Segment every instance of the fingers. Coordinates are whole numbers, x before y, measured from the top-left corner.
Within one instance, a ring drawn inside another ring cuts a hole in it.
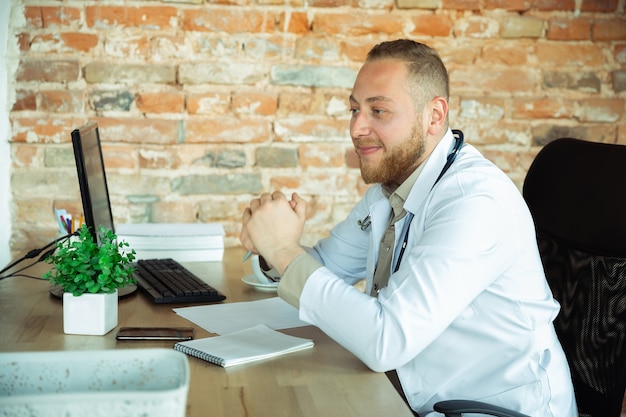
[[[267,211],[281,210],[278,208],[285,203],[288,203],[290,208],[297,214],[299,218],[304,219],[306,211],[306,201],[301,198],[297,193],[292,193],[292,199],[288,201],[284,193],[277,191],[270,193],[263,193],[257,198],[251,200],[249,206],[244,209],[242,213],[242,227],[239,238],[242,245],[245,249],[258,253],[253,243],[248,229],[250,220],[255,217],[255,212],[263,208]]]
[[[242,226],[240,234],[239,239],[242,245],[245,249],[256,253],[256,251],[247,232],[246,226],[250,219],[251,215],[251,211],[249,207],[245,208],[242,214]]]
[[[291,198],[290,204],[291,208],[297,213],[299,217],[304,218],[306,217],[307,202],[303,199],[296,193],[294,192],[292,195],[292,200]]]

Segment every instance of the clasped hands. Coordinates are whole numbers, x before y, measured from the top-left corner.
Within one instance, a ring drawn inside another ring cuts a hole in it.
[[[249,207],[245,208],[242,215],[242,228],[240,236],[240,240],[244,248],[260,255],[282,275],[293,259],[305,251],[299,244],[306,218],[306,211],[307,203],[297,193],[293,193],[290,201],[282,192],[276,191],[272,193],[264,193],[251,201]]]

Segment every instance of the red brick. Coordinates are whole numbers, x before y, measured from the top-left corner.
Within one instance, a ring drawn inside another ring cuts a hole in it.
[[[377,42],[367,39],[356,38],[349,41],[341,41],[340,43],[342,54],[352,61],[360,63],[364,62],[370,49],[374,46]]]
[[[274,131],[277,141],[290,142],[330,141],[342,141],[349,138],[349,125],[348,121],[334,119],[330,118],[320,119],[287,119],[274,123]]]
[[[158,57],[161,59],[185,57],[192,52],[190,45],[186,44],[186,37],[182,33],[178,35],[158,35],[149,37],[148,40],[147,46],[153,57]]]
[[[151,119],[115,118],[97,117],[99,128],[102,141],[145,144],[149,143],[156,144],[174,144],[178,143],[179,126],[179,121],[175,120]]]
[[[52,6],[54,7],[41,7],[41,14],[44,28],[54,27],[77,26],[81,18],[81,11],[79,8],[66,6],[60,7]]]
[[[449,36],[451,32],[453,23],[449,16],[432,14],[433,15],[418,15],[413,17],[412,21],[415,27],[410,34],[414,35],[435,36]]]
[[[30,111],[37,110],[37,104],[36,95],[34,91],[28,90],[16,90],[16,100],[12,107],[12,111],[32,110]]]
[[[81,113],[85,111],[85,90],[48,90],[40,92],[40,103],[38,107],[38,110],[51,113]]]
[[[12,146],[11,163],[13,168],[24,167],[30,167],[37,168],[41,165],[40,161],[42,157],[41,158],[40,153],[44,151],[41,147],[33,144],[21,143],[17,143]]]
[[[180,161],[177,157],[176,153],[165,147],[155,148],[157,147],[143,147],[138,151],[139,169],[176,169],[180,167]]]
[[[38,6],[26,6],[24,9],[24,15],[26,22],[28,28],[43,28],[43,19],[42,8]]]
[[[344,152],[342,147],[338,146],[338,144],[304,144],[299,147],[298,152],[298,156],[300,164],[303,168],[313,167],[316,168],[325,168],[340,167],[344,165]]]
[[[34,50],[48,52],[70,52],[74,51],[87,52],[97,46],[98,42],[98,35],[79,33],[66,33],[54,34],[46,33],[44,34],[34,36],[32,43],[32,49]]]
[[[560,119],[564,118],[568,119],[573,117],[574,113],[573,102],[566,100],[547,98],[543,98],[541,99],[515,99],[512,104],[511,113],[514,119]]]
[[[51,60],[43,59],[41,60],[34,59],[30,60],[24,60],[20,61],[16,76],[17,81],[55,82],[70,82],[78,80],[80,73],[79,61],[75,60]]]
[[[474,65],[479,56],[480,48],[476,46],[474,47],[469,47],[466,45],[461,45],[455,46],[451,45],[448,39],[442,39],[440,45],[436,41],[427,43],[436,49],[439,53],[446,66],[450,66],[451,64],[466,65]],[[481,44],[487,45],[488,40],[480,40]]]
[[[355,14],[342,13],[338,14],[331,14],[317,13],[313,22],[313,31],[317,33],[329,35],[358,36],[363,36],[373,34],[401,34],[403,30],[402,20],[394,15],[371,15],[359,13]]]
[[[500,28],[498,21],[492,18],[481,16],[472,16],[456,21],[455,23],[454,32],[455,37],[461,37],[487,39],[498,37]]]
[[[620,99],[590,98],[580,101],[578,104],[577,118],[582,122],[590,122],[613,123],[618,122],[623,115],[625,110],[625,100]]]
[[[136,102],[137,109],[143,113],[183,113],[185,105],[183,93],[179,92],[141,92],[136,95]]]
[[[533,43],[528,41],[520,41],[513,43],[503,43],[499,41],[493,42],[485,42],[480,55],[479,62],[482,64],[498,64],[510,66],[518,66],[527,64],[529,53],[533,47]]]
[[[200,31],[219,32],[223,31],[229,33],[260,33],[273,32],[275,29],[275,22],[280,19],[272,13],[265,11],[248,10],[245,14],[237,10],[208,10],[184,9],[183,29],[187,31]]]
[[[481,10],[481,0],[442,0],[442,9],[461,10]]]
[[[276,94],[272,93],[254,92],[238,92],[233,95],[231,104],[233,112],[237,114],[256,115],[268,116],[276,113],[278,104]]]
[[[324,114],[325,110],[325,102],[323,94],[319,92],[315,92],[304,95],[298,92],[284,92],[280,94],[278,101],[279,105],[278,114],[282,116],[295,114],[318,115]]]
[[[350,0],[311,0],[309,4],[312,7],[339,7],[346,6],[350,5]]]
[[[283,32],[286,32],[300,35],[305,34],[309,31],[310,27],[307,14],[304,12],[288,11],[290,12],[284,12],[280,14],[279,26],[278,29]]]
[[[152,206],[152,216],[151,221],[157,223],[192,223],[196,221],[196,211],[195,204],[190,201],[182,201],[178,199],[174,201],[161,201],[155,202]]]
[[[618,0],[594,0],[592,1],[582,1],[581,10],[584,12],[614,12],[618,10]]]
[[[86,22],[88,27],[93,27],[97,26],[100,27],[106,26],[110,27],[115,26],[133,26],[128,15],[128,9],[123,6],[87,6],[85,9]]]
[[[581,17],[567,19],[563,18],[554,18],[549,20],[546,38],[552,40],[587,40],[591,39],[591,23],[590,19]]]
[[[525,11],[529,10],[534,0],[485,0],[484,7],[486,10],[493,9],[500,9],[512,11]]]
[[[153,56],[151,48],[150,37],[144,36],[134,36],[132,37],[127,37],[107,39],[105,46],[107,55],[113,57],[121,57],[128,61],[131,60],[135,60],[138,58],[142,58],[147,59]]]
[[[270,190],[297,190],[301,188],[301,182],[299,177],[295,176],[273,176],[270,181]]]
[[[90,34],[75,32],[71,32],[67,33],[62,33],[61,37],[66,47],[79,51],[87,52],[97,46],[98,42],[98,36],[94,34]]]
[[[108,137],[102,136],[102,149],[103,157],[107,172],[117,170],[128,170],[136,172],[139,167],[137,160],[137,152],[133,146],[113,144],[108,143]]]
[[[186,121],[186,131],[184,143],[258,143],[266,141],[270,139],[271,131],[271,122],[262,120],[250,120],[231,118],[210,119],[206,118],[199,119],[195,118]]]
[[[504,119],[505,113],[505,102],[500,98],[479,96],[475,97],[465,96],[460,99],[458,110],[460,118],[471,120],[472,119],[484,121],[489,120],[495,121]]]
[[[135,7],[113,6],[87,6],[85,10],[86,20],[88,27],[100,27],[104,26],[111,27],[117,27],[121,26],[130,27],[138,27],[148,29],[164,29],[171,28],[177,17],[178,11],[176,7],[159,6],[151,7]]]
[[[153,64],[135,63],[135,60],[117,61],[113,63],[104,61],[92,60],[87,63],[84,67],[83,76],[88,83],[123,83],[140,84],[145,83],[174,84],[176,81],[176,66],[167,61],[159,64]]]
[[[186,99],[186,109],[189,114],[199,114],[218,115],[222,115],[230,111],[230,93],[214,92],[207,92],[205,93],[189,93]]]
[[[12,141],[17,142],[42,143],[69,143],[71,140],[70,132],[77,127],[85,124],[86,120],[74,118],[59,118],[52,115],[48,117],[44,118],[36,116],[32,117],[23,117],[11,116],[11,123]]]
[[[515,143],[527,138],[528,134],[528,121],[518,121],[514,122],[508,121],[501,121],[500,123],[492,124],[468,125],[461,129],[464,131],[466,140],[477,146],[483,145],[488,146],[493,149],[497,149],[496,145],[501,145]]]
[[[491,69],[468,69],[455,71],[451,71],[451,87],[453,91],[460,89],[470,91],[486,91],[494,94],[527,93],[538,90],[540,86],[540,82],[538,78],[539,74],[533,71],[528,71],[524,68]]]
[[[283,59],[283,57],[293,55],[294,42],[291,38],[280,35],[271,35],[267,37],[256,36],[249,38],[244,42],[243,47],[246,57],[259,61],[264,60],[270,60]]]
[[[563,43],[552,43],[548,44],[538,43],[536,47],[537,60],[544,66],[554,66],[561,67],[565,66],[586,67],[593,67],[603,65],[605,62],[604,56],[599,45],[587,45]]]
[[[596,41],[622,40],[626,40],[626,19],[618,18],[610,18],[606,19],[594,19],[592,31],[593,40]]]
[[[576,9],[575,0],[533,0],[533,8],[540,10],[547,11],[557,11],[561,10],[568,11],[572,11]]]
[[[259,0],[255,3],[260,5],[264,5],[287,6],[297,8],[301,8],[305,6],[305,0]]]
[[[22,52],[26,52],[30,50],[30,46],[31,38],[30,34],[26,33],[21,33],[17,35],[17,36],[19,51]]]

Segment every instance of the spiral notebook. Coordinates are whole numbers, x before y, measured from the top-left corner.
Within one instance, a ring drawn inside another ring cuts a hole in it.
[[[173,348],[188,355],[193,356],[224,367],[232,366],[275,357],[313,347],[313,340],[296,337],[276,331],[263,324],[259,324],[253,327],[227,334],[213,337],[177,342]]]

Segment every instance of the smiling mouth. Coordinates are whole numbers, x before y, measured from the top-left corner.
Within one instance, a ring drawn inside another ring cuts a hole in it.
[[[379,146],[363,146],[357,148],[357,153],[362,156],[370,155],[370,154],[374,153],[379,150],[383,148]]]
[[[377,144],[355,144],[355,150],[358,155],[363,156],[371,155],[372,154],[383,148],[381,145]]]
[[[369,144],[365,141],[356,141],[352,144],[354,144],[355,150],[359,155],[364,156],[372,154],[379,150],[383,148],[383,147],[380,143],[376,142],[369,141]]]

